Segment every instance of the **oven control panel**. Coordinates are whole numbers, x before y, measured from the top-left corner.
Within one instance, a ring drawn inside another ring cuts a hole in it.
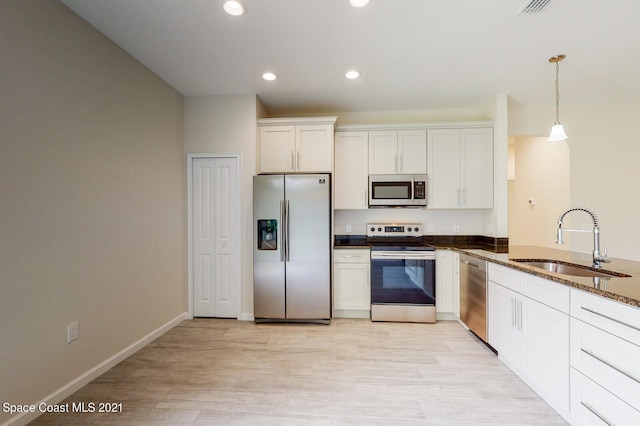
[[[367,237],[418,237],[422,236],[423,225],[414,223],[371,223],[366,225],[367,227]]]

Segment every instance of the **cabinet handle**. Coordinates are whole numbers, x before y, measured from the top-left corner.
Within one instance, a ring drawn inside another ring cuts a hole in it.
[[[462,200],[461,205],[466,205],[466,190],[464,187],[461,191],[462,195]]]
[[[296,166],[298,169],[300,166],[300,151],[297,151]]]
[[[581,309],[588,312],[606,319],[622,325],[630,328],[637,331],[640,331],[640,328],[617,319],[611,317],[605,314],[598,312],[597,311],[587,307],[581,306]]]
[[[395,164],[394,163],[395,170],[393,171],[398,172],[398,157],[397,153],[394,157],[394,162]]]
[[[517,302],[518,308],[518,330],[522,331],[523,329],[522,307],[522,300],[520,300]]]
[[[614,424],[609,421],[602,415],[589,405],[583,402],[580,404],[595,416],[601,420],[601,421],[610,426],[614,426]]]
[[[401,154],[399,157],[399,162],[398,171],[401,172],[404,170],[403,157]]]
[[[291,151],[291,169],[294,170],[295,170],[295,164],[294,153],[295,152]]]
[[[460,193],[460,188],[458,188],[457,191],[457,205],[460,206],[460,200],[461,202]]]
[[[515,300],[512,296],[511,301],[511,314],[512,324],[512,328],[516,328],[516,324],[515,317],[516,319],[515,308]]]
[[[586,354],[605,365],[623,375],[634,381],[639,384],[640,384],[640,380],[629,373],[626,372],[613,365],[609,362],[596,355],[590,351],[583,348],[581,348],[581,352]]]

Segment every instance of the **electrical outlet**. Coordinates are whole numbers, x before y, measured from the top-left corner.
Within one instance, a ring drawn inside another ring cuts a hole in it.
[[[434,231],[434,229],[433,224],[427,224],[427,232],[429,233],[433,233]]]
[[[454,231],[455,233],[459,233],[460,231],[460,226],[459,224],[455,224],[454,227]]]
[[[345,229],[346,233],[351,233],[352,231],[352,225],[350,224],[346,224]]]
[[[79,325],[77,321],[68,325],[67,330],[67,343],[70,343],[78,339],[79,335]]]

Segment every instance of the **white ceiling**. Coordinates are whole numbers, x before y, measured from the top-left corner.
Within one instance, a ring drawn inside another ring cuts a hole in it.
[[[499,94],[508,94],[513,103],[555,103],[555,67],[547,59],[560,52],[568,56],[560,65],[561,103],[640,101],[640,0],[558,0],[543,13],[524,15],[517,13],[527,0],[373,0],[364,8],[352,8],[347,0],[243,0],[249,12],[243,17],[232,17],[223,12],[221,0],[61,0],[65,4],[184,95],[257,94],[272,114],[464,107],[479,107]],[[361,70],[361,79],[348,81],[343,75],[351,68]],[[260,76],[266,71],[274,71],[279,77],[275,82],[265,82]]]

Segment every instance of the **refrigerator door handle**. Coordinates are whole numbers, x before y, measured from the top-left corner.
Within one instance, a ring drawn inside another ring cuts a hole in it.
[[[280,249],[280,262],[284,262],[286,258],[285,248],[286,244],[284,226],[286,218],[285,215],[285,201],[281,199],[280,204],[280,231],[281,235],[280,240],[281,238]]]
[[[290,261],[289,251],[290,253],[289,246],[289,200],[285,200],[287,201],[284,201],[285,207],[285,214],[284,229],[285,235],[284,239],[285,259],[286,263]]]

